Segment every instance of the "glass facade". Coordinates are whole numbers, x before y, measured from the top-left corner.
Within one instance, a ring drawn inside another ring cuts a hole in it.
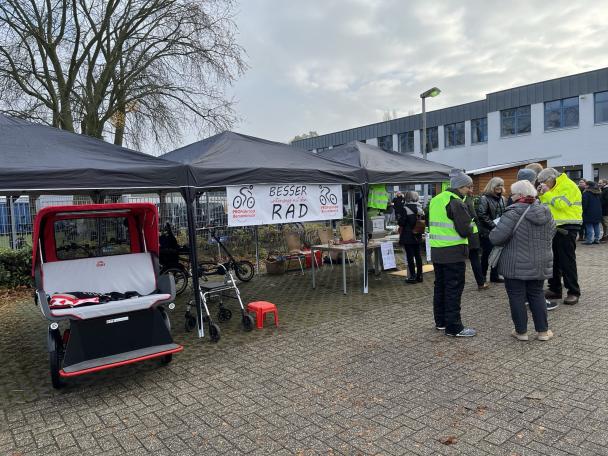
[[[414,153],[414,131],[407,131],[409,132],[399,133],[398,136],[398,151],[401,153]]]
[[[488,121],[487,117],[471,120],[471,144],[484,143],[488,141]]]
[[[501,137],[513,136],[514,135],[529,133],[531,132],[531,114],[530,105],[509,109],[501,111]]]
[[[377,138],[378,143],[378,147],[386,151],[393,151],[393,139],[392,135],[385,135],[387,136],[382,136]]]
[[[545,130],[551,130],[570,127],[577,127],[579,124],[579,97],[573,97],[544,103],[544,116]]]
[[[608,91],[595,93],[594,99],[595,123],[604,123],[608,122]]]
[[[437,150],[439,146],[438,143],[438,126],[430,127],[426,128],[427,134],[427,153],[433,150]],[[420,143],[421,153],[422,151],[422,130],[420,130],[420,139],[421,139]]]
[[[458,123],[448,124],[444,126],[445,148],[461,146],[465,145],[465,122],[456,122]]]

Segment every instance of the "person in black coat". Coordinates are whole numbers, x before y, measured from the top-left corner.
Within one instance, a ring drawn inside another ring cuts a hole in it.
[[[600,224],[602,221],[602,209],[601,192],[596,183],[592,181],[588,181],[582,196],[583,216],[583,223],[585,226],[586,240],[584,244],[588,245],[600,243]]]
[[[413,284],[423,281],[422,260],[420,250],[420,246],[422,242],[422,233],[415,233],[414,230],[417,220],[423,219],[424,212],[420,203],[418,193],[414,191],[408,191],[405,195],[405,204],[398,220],[400,231],[399,243],[403,246],[406,253],[406,259],[408,266],[408,276],[406,283]]]
[[[602,180],[600,187],[602,192],[601,196],[602,206],[602,213],[603,237],[600,241],[604,242],[604,241],[608,240],[608,180]]]
[[[485,281],[485,277],[482,272],[480,257],[481,253],[481,246],[478,232],[473,232],[468,239],[469,253],[469,259],[474,276],[478,286],[478,290],[484,290],[488,288],[488,284]],[[479,223],[474,204],[474,198],[471,196],[466,196],[464,201],[471,216],[472,221],[475,226],[478,227]]]
[[[479,223],[479,230],[482,253],[481,260],[482,274],[485,280],[487,276],[489,256],[493,246],[489,238],[489,234],[495,227],[495,220],[502,216],[506,208],[506,202],[503,195],[504,187],[504,179],[497,177],[493,177],[487,184],[481,197],[477,212]],[[490,277],[490,282],[503,282],[499,277],[498,273],[496,268],[491,268]]]

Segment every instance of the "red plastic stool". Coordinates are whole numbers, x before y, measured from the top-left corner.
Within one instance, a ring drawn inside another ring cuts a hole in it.
[[[278,311],[275,305],[272,303],[264,301],[255,301],[257,302],[252,302],[247,305],[247,311],[255,313],[256,317],[256,326],[259,330],[263,328],[264,320],[267,313],[274,313],[274,318],[275,326],[278,326]]]

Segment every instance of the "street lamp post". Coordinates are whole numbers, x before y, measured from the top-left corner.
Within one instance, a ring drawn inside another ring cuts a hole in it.
[[[422,149],[423,159],[427,159],[427,145],[426,112],[426,107],[425,102],[426,98],[431,97],[435,97],[441,93],[441,89],[434,87],[420,94],[422,102]],[[427,184],[422,184],[422,193],[424,204],[428,203],[426,200],[427,192]]]

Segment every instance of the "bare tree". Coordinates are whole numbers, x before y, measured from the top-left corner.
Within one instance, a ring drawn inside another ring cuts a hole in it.
[[[126,135],[128,143],[137,147],[152,138],[158,143],[171,143],[177,140],[185,127],[205,133],[230,128],[236,119],[233,107],[234,101],[226,96],[226,89],[246,68],[243,58],[244,51],[236,40],[236,26],[233,20],[234,2],[230,0],[0,0],[0,109],[10,114],[47,123],[57,127],[98,137],[113,133],[115,144],[122,144]]]

